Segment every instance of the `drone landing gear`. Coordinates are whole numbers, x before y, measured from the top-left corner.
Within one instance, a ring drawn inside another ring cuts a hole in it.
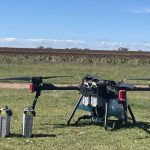
[[[94,109],[93,112],[89,115],[84,115],[78,118],[78,119],[75,123],[74,125],[77,126],[77,125],[80,121],[82,119],[90,119],[94,121],[99,123],[103,123],[104,125],[105,130],[109,130],[108,129],[110,126],[110,122],[112,123],[111,128],[112,131],[116,126],[118,124],[125,125],[132,124],[129,121],[130,118],[128,117],[127,112],[129,112],[131,117],[132,123],[133,126],[136,122],[134,115],[130,106],[126,101],[122,103],[123,107],[123,115],[119,117],[118,116],[118,120],[114,120],[108,119],[109,117],[109,100],[106,100],[105,103],[105,109],[102,114],[104,113],[104,117],[100,117],[99,114],[95,114],[94,111],[95,113]],[[81,101],[83,97],[83,95],[82,95],[76,105],[69,118],[67,122],[68,127],[69,126],[72,119]],[[95,117],[99,119],[102,118],[104,119],[101,120],[93,120]]]
[[[73,117],[81,101],[83,97],[83,95],[82,95],[77,103],[75,107],[68,120],[67,123],[68,127],[70,124],[71,120]],[[80,120],[81,120],[81,119],[80,118]]]
[[[113,121],[113,123],[111,129],[112,131],[114,129],[117,123],[120,124],[120,123],[124,125],[126,125],[130,122],[128,122],[128,118],[127,111],[129,111],[132,121],[132,125],[135,125],[136,121],[133,113],[131,108],[129,104],[127,106],[126,102],[124,102],[123,107],[124,112],[123,113],[123,118],[116,120],[108,120],[108,107],[109,103],[107,101],[105,104],[105,113],[104,126],[105,130],[108,130],[108,121]]]
[[[127,103],[125,101],[123,105],[124,111],[124,120],[123,118],[124,124],[128,124],[129,123],[128,120],[129,118],[127,114],[127,110],[129,112],[132,120],[132,124],[133,126],[136,122],[134,115],[131,108],[129,104],[125,104]]]
[[[94,113],[96,111],[92,111],[94,112],[92,113],[89,115],[85,115],[78,117],[77,121],[73,124],[76,126],[77,126],[80,121],[80,120],[85,119],[83,120],[88,119],[89,119],[93,120],[96,116],[96,114]],[[83,97],[83,94],[78,101],[70,116],[67,122],[68,127],[69,126],[72,119],[81,101]]]
[[[130,106],[131,105],[128,105],[128,109],[132,119],[133,123],[134,126],[136,122],[134,115]]]
[[[85,120],[86,119],[91,119],[92,117],[92,115],[84,115],[78,118],[78,119],[74,124],[76,127],[82,118],[83,119]]]

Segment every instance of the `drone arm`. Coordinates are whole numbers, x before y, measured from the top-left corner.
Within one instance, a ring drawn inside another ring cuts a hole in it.
[[[132,89],[127,89],[127,91],[150,91],[150,88],[148,87],[136,87]]]
[[[36,94],[31,107],[34,111],[39,95],[40,96],[41,95],[41,91],[44,90],[79,90],[79,87],[77,86],[64,86],[66,87],[62,86],[55,86],[52,84],[47,84],[43,83],[45,84],[41,84],[37,86],[35,86],[35,89],[31,92],[34,92],[35,90]]]
[[[79,86],[54,86],[54,90],[79,90]]]
[[[45,83],[41,86],[41,90],[79,90],[79,86],[55,86],[52,84],[47,84]]]

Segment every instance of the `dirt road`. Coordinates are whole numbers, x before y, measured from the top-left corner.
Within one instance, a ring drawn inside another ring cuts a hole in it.
[[[29,84],[25,83],[0,83],[0,89],[27,89],[29,86]]]

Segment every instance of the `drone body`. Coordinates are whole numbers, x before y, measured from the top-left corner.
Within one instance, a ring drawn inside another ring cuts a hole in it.
[[[83,79],[81,84],[78,86],[55,86],[54,84],[50,83],[43,83],[43,79],[53,78],[64,77],[71,77],[69,76],[63,76],[41,77],[31,77],[33,78],[26,77],[10,78],[6,78],[0,79],[2,81],[7,80],[20,80],[31,81],[30,86],[30,92],[35,92],[35,97],[32,104],[30,108],[34,111],[37,101],[43,90],[75,90],[80,92],[80,97],[67,122],[67,125],[70,125],[70,123],[77,109],[80,109],[84,111],[88,112],[88,115],[80,116],[76,122],[75,121],[75,125],[77,125],[81,119],[90,119],[91,122],[101,123],[104,124],[105,129],[107,129],[109,125],[109,121],[114,123],[113,124],[112,128],[114,128],[116,124],[116,123],[127,124],[130,122],[129,115],[130,114],[132,121],[133,125],[136,122],[130,106],[126,95],[127,91],[150,91],[150,87],[145,88],[141,87],[137,87],[132,84],[130,84],[122,82],[117,82],[110,80],[102,80],[89,75],[86,75]],[[112,121],[112,118],[116,118],[114,119]]]
[[[127,99],[126,94],[126,90],[124,89],[130,88],[122,83],[117,83],[113,81],[109,80],[100,80],[91,76],[85,76],[80,87],[80,93],[81,97],[78,102],[67,123],[69,125],[72,118],[77,108],[86,111],[90,113],[89,115],[85,115],[78,118],[78,119],[75,123],[75,125],[77,125],[81,119],[90,119],[92,123],[93,122],[100,123],[104,123],[104,126],[106,130],[107,128],[108,118],[113,117],[118,119],[114,121],[114,125],[117,121],[123,123],[128,123],[128,119],[127,110],[129,110],[133,123],[135,123],[135,119],[132,112]]]

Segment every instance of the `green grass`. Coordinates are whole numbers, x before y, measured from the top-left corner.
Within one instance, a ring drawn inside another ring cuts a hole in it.
[[[94,125],[88,125],[88,123],[83,124],[78,127],[67,127],[66,122],[72,110],[74,105],[79,97],[78,92],[60,91],[51,91],[43,92],[38,102],[36,109],[37,116],[34,119],[33,133],[34,137],[32,138],[24,138],[20,137],[22,129],[21,127],[22,123],[22,117],[23,109],[31,104],[33,99],[34,95],[30,94],[25,90],[0,90],[0,106],[3,107],[6,105],[10,106],[13,110],[13,114],[11,122],[11,130],[12,136],[9,138],[0,138],[0,145],[1,149],[40,149],[102,149],[106,150],[113,149],[121,149],[125,150],[130,149],[138,149],[140,150],[145,149],[149,150],[150,134],[150,116],[149,112],[150,104],[148,97],[150,97],[150,93],[129,93],[129,97],[131,105],[133,109],[135,116],[139,123],[134,127],[121,128],[114,131],[105,131],[102,126]],[[73,123],[77,118],[77,117],[83,113],[83,112],[78,111],[73,120]]]
[[[73,108],[79,97],[78,92],[74,91],[43,91],[41,96],[37,104],[36,111],[37,115],[34,119],[33,132],[33,138],[21,138],[22,126],[22,117],[23,109],[31,105],[35,94],[31,94],[26,90],[10,90],[2,89],[0,92],[0,109],[6,105],[12,108],[13,112],[11,123],[11,130],[12,136],[8,138],[0,138],[0,149],[5,150],[13,150],[11,149],[20,150],[35,149],[39,150],[44,149],[66,149],[81,150],[85,149],[94,150],[100,149],[107,150],[130,150],[134,149],[141,150],[149,150],[150,136],[150,116],[149,112],[150,104],[150,92],[128,92],[129,101],[131,105],[136,118],[138,122],[135,127],[120,128],[114,131],[105,131],[103,126],[95,125],[88,125],[88,122],[84,123],[78,127],[67,127],[66,122]],[[145,65],[127,64],[116,65],[108,64],[100,64],[68,63],[36,63],[38,64],[30,63],[12,63],[4,63],[0,65],[0,78],[4,77],[25,76],[39,76],[62,75],[73,75],[75,78],[65,78],[52,80],[48,80],[48,82],[53,82],[59,84],[80,84],[82,77],[86,74],[93,74],[104,79],[120,80],[124,78],[131,77],[150,77],[150,65],[146,64]],[[78,111],[74,117],[73,122],[82,114],[84,114],[87,112]]]
[[[85,74],[90,74],[94,75],[103,79],[108,79],[119,80],[132,77],[150,77],[150,65],[135,65],[129,64],[131,65],[125,64],[118,65],[106,64],[86,64],[66,63],[39,63],[37,64],[0,64],[0,70],[1,70],[0,74],[0,78],[6,77],[31,76],[39,76],[68,75],[73,76],[73,78],[63,78],[50,80],[51,82],[58,83],[80,83],[82,78]]]

